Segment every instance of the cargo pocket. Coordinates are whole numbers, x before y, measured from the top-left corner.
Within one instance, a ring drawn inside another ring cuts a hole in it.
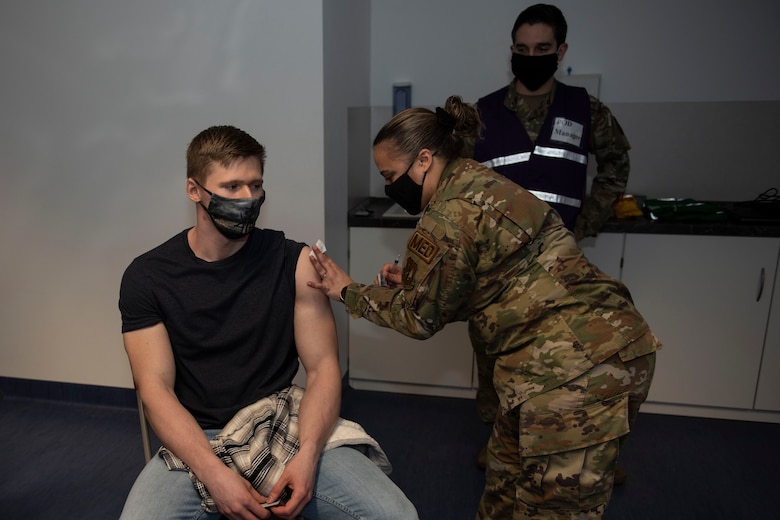
[[[608,502],[612,487],[612,475],[619,451],[619,438],[629,433],[628,412],[629,397],[627,393],[578,408],[554,411],[547,408],[543,410],[534,410],[533,399],[520,406],[520,441],[522,469],[517,498],[522,502],[546,509],[563,511],[588,510]]]

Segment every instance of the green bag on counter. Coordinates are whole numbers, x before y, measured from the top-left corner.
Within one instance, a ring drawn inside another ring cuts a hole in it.
[[[697,201],[693,199],[684,199],[665,198],[661,199],[646,199],[644,207],[644,211],[651,220],[694,221],[722,221],[727,220],[727,213],[721,206],[712,203]]]

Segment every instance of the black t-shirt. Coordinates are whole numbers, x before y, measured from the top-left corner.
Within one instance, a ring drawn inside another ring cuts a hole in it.
[[[162,322],[165,326],[171,342],[176,367],[175,392],[180,401],[193,415],[202,428],[221,428],[242,408],[290,384],[298,368],[293,326],[293,313],[295,297],[295,269],[303,244],[289,240],[279,231],[254,229],[243,247],[229,258],[209,263],[196,257],[188,243],[186,230],[154,249],[135,259],[126,270],[121,283],[119,304],[123,333],[150,327]]]

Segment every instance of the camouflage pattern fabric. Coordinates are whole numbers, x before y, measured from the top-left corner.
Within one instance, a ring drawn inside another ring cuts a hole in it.
[[[623,362],[649,354],[661,347],[657,341],[637,341],[649,332],[648,326],[634,306],[625,286],[601,272],[587,261],[555,210],[513,182],[470,159],[459,159],[446,166],[435,192],[408,241],[403,266],[403,287],[395,289],[357,283],[349,284],[345,296],[345,310],[354,318],[364,318],[417,339],[427,339],[451,321],[468,321],[472,347],[496,360],[493,383],[499,398],[500,414],[506,414],[531,399],[576,379],[618,352]],[[514,488],[505,491],[514,497]]]
[[[477,516],[478,520],[497,519],[589,520],[602,518],[613,489],[614,471],[621,446],[638,414],[639,406],[647,397],[655,366],[655,353],[624,362],[616,355],[559,388],[533,398],[507,414],[498,416],[488,446],[486,485]],[[654,343],[655,338],[649,333],[636,341]]]
[[[612,206],[620,195],[624,194],[629,175],[630,165],[628,152],[630,145],[621,127],[608,107],[591,95],[591,122],[590,151],[596,159],[597,170],[588,195],[585,199],[575,225],[575,232],[582,237],[596,235],[605,222],[612,216]],[[506,107],[515,112],[525,128],[531,140],[535,142],[555,93],[555,87],[549,93],[539,96],[521,96],[515,89],[514,80],[507,92]]]
[[[490,357],[482,350],[475,349],[475,359],[477,370],[477,375],[478,385],[476,393],[476,405],[479,418],[485,423],[492,423],[498,411],[498,407],[499,399],[492,382],[495,359]]]

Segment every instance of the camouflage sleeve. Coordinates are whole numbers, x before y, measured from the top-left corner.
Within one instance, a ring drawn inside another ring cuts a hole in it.
[[[605,222],[611,217],[613,204],[625,191],[630,168],[628,152],[630,145],[621,127],[608,108],[596,98],[591,97],[591,106],[592,120],[590,142],[591,151],[595,157],[597,165],[597,173],[593,180],[590,192],[584,202],[580,213],[575,224],[575,235],[579,238],[596,235]]]
[[[473,243],[459,227],[439,214],[434,217],[425,214],[407,243],[403,267],[403,287],[394,289],[353,283],[349,286],[345,296],[345,307],[349,315],[355,318],[365,318],[380,326],[391,328],[405,335],[418,339],[428,339],[450,322],[464,319],[464,312],[475,283],[472,253]]]

